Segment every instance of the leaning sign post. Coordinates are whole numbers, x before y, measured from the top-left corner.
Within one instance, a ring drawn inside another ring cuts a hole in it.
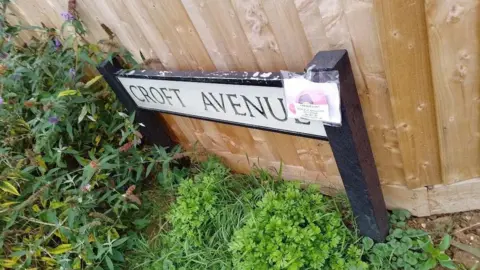
[[[123,70],[118,61],[105,62],[97,68],[128,110],[136,113],[136,121],[143,124],[142,131],[146,140],[153,144],[165,146],[174,146],[157,112],[165,113],[254,128],[329,141],[348,197],[361,234],[380,242],[384,240],[388,232],[387,212],[366,128],[358,94],[355,84],[347,51],[342,50],[319,52],[309,64],[306,69],[314,74],[309,80],[322,83],[324,72],[338,72],[340,99],[341,126],[326,125],[323,122],[289,118],[285,101],[281,73],[241,72],[203,72],[199,71],[179,72],[144,70]]]

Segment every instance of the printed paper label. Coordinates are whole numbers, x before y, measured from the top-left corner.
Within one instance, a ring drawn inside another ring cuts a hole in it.
[[[319,105],[307,103],[302,104],[296,103],[295,104],[295,109],[297,117],[306,119],[310,120],[327,121],[329,120],[329,109],[328,104],[319,104]]]
[[[341,123],[339,91],[336,83],[314,83],[300,76],[298,77],[291,78],[283,80],[285,94],[288,110],[288,117],[292,118],[321,121],[333,123]]]

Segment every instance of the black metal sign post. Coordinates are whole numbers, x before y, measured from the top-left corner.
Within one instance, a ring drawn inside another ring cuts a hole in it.
[[[342,50],[319,52],[308,66],[310,71],[339,71],[342,123],[340,127],[327,126],[315,121],[309,122],[287,119],[283,98],[279,97],[279,93],[283,93],[280,73],[236,72],[177,72],[138,70],[123,70],[117,61],[103,63],[97,68],[130,113],[136,112],[136,121],[144,125],[142,132],[149,143],[170,147],[174,145],[165,128],[155,111],[212,121],[260,129],[329,141],[361,234],[380,242],[384,241],[388,231],[387,212],[365,124],[357,90],[355,84],[347,51]],[[313,76],[312,81],[320,82],[321,78]],[[223,117],[222,113],[227,113],[227,103],[230,115]]]

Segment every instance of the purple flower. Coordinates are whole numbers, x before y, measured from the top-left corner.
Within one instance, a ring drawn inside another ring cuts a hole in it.
[[[76,75],[76,71],[75,68],[71,68],[69,71],[69,74],[72,80],[74,79]]]
[[[1,106],[4,102],[3,98],[1,96],[0,98],[0,104]]]
[[[59,39],[57,38],[54,39],[55,48],[58,49],[62,46],[62,45]]]
[[[57,117],[56,116],[52,116],[54,117],[51,117],[48,119],[49,123],[53,124],[57,124],[59,121]]]
[[[73,17],[75,16],[73,15],[69,12],[62,12],[61,15],[65,21],[72,21],[76,18]]]

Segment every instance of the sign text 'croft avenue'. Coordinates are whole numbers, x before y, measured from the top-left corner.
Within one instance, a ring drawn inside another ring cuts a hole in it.
[[[118,77],[128,93],[139,107],[184,115],[240,124],[303,134],[320,137],[327,137],[322,122],[288,118],[283,91],[281,87],[205,83],[159,80]]]

